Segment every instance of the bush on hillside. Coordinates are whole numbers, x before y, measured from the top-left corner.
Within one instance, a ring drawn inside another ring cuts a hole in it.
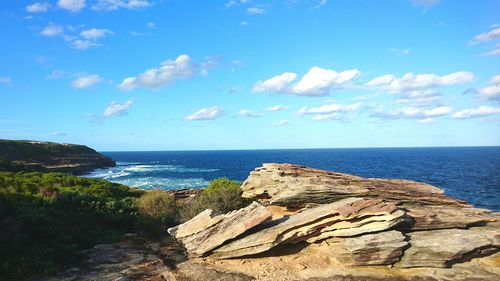
[[[178,215],[176,203],[174,195],[173,195],[161,190],[153,190],[146,193],[139,198],[138,207],[139,211],[138,224],[138,229],[148,234],[154,235],[158,235],[166,232],[167,228],[176,224]]]
[[[59,173],[30,173],[22,172],[16,173],[0,172],[0,280],[22,280],[31,275],[42,272],[48,274],[54,273],[61,264],[68,262],[77,251],[91,247],[97,244],[114,242],[122,234],[132,231],[136,222],[137,210],[137,199],[143,192],[118,184],[112,183],[102,180],[81,178]]]
[[[199,196],[194,199],[191,203],[180,208],[181,216],[181,221],[186,221],[190,219],[206,209],[211,209],[220,213],[225,213],[242,208],[248,205],[251,201],[248,200],[241,197],[242,192],[240,185],[237,181],[230,180],[225,177],[213,180],[203,191]]]

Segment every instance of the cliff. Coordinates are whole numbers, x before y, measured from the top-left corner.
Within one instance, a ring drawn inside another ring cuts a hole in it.
[[[83,145],[69,144],[62,144],[51,142],[30,141],[18,140],[0,140],[0,170],[7,171],[38,171],[61,172],[76,174],[83,174],[97,168],[112,167],[116,165],[114,160],[97,152],[93,149]]]

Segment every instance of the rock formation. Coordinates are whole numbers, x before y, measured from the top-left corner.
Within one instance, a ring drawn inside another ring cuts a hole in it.
[[[394,204],[387,204],[380,200],[368,200],[357,198],[348,198],[336,202],[305,210],[289,217],[272,222],[273,226],[262,229],[255,233],[242,238],[216,250],[214,256],[220,258],[226,258],[250,255],[260,253],[266,251],[279,244],[288,243],[297,243],[303,241],[313,242],[332,237],[346,237],[388,229],[401,222],[404,212],[396,208]]]
[[[465,202],[445,195],[441,189],[422,183],[406,180],[365,178],[288,164],[265,164],[251,173],[242,185],[243,196],[257,201],[248,207],[225,215],[214,215],[211,210],[206,210],[188,222],[169,230],[172,235],[183,243],[192,256],[209,256],[201,260],[191,259],[182,264],[186,266],[200,265],[217,267],[236,273],[252,276],[260,280],[500,280],[500,214],[488,210],[475,208]],[[233,226],[246,225],[234,231]],[[260,214],[253,220],[253,212]]]
[[[246,207],[223,215],[214,216],[212,210],[206,210],[187,222],[178,226],[168,229],[168,232],[174,237],[180,240],[184,245],[188,253],[193,256],[200,256],[221,245],[225,242],[236,237],[255,226],[270,218],[272,214],[266,208],[255,202]]]

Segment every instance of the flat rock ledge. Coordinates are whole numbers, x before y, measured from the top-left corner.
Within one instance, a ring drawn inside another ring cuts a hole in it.
[[[269,163],[254,170],[242,184],[243,196],[255,200],[250,206],[227,214],[216,214],[211,210],[206,210],[184,224],[171,228],[168,232],[183,244],[190,257],[182,266],[204,266],[250,277],[254,280],[493,280],[500,280],[500,214],[484,209],[478,209],[463,201],[444,195],[443,190],[430,185],[409,180],[364,178],[351,175],[320,170],[297,165]]]

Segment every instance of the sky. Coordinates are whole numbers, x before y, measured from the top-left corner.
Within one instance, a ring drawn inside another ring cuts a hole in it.
[[[181,0],[55,0],[23,1],[0,0],[0,138],[41,140],[84,144],[103,151],[146,150],[190,150],[375,147],[473,146],[500,145],[500,0],[428,0],[345,1],[337,0],[233,0],[219,1]]]

